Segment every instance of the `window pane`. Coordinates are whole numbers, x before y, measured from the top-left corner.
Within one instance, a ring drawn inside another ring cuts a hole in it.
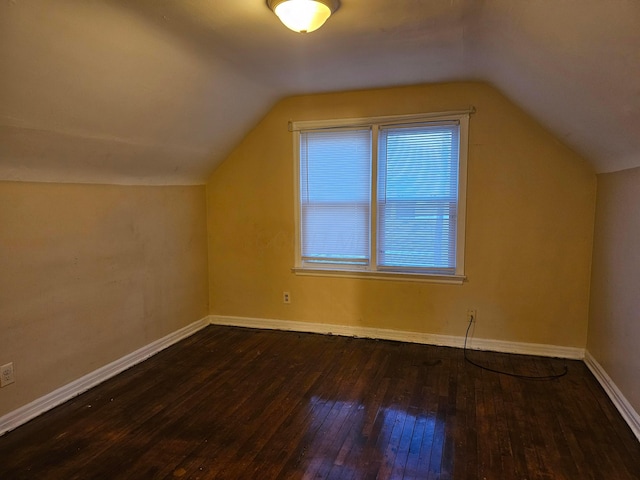
[[[455,273],[457,226],[458,171],[459,128],[456,123],[387,128],[381,129],[379,139],[378,199],[378,265],[382,267],[401,267],[426,269],[435,273]]]
[[[369,255],[371,152],[371,130],[367,128],[306,132],[302,132],[300,138],[300,161],[301,251],[303,261],[322,263],[346,263],[368,264]]]

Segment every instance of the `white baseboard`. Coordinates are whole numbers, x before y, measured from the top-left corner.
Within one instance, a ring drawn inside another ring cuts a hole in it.
[[[461,348],[464,344],[464,337],[432,334],[366,327],[324,324],[257,318],[212,315],[189,325],[84,376],[0,418],[0,436],[114,376],[202,329],[209,324],[327,334],[399,341]],[[470,349],[574,359],[585,359],[585,349],[549,345],[471,338],[467,345]],[[640,440],[640,420],[637,414],[600,366],[588,353],[585,362],[603,386],[636,435]]]
[[[452,336],[366,327],[325,324],[269,319],[211,315],[210,320],[211,324],[264,329],[268,329],[351,336],[408,342],[462,348],[464,344],[464,336]],[[467,348],[477,350],[483,350],[507,353],[522,354],[561,358],[584,359],[584,349],[541,344],[502,341],[486,339],[470,338],[467,344]]]
[[[603,388],[622,416],[630,427],[636,437],[640,442],[640,416],[626,399],[609,376],[604,369],[588,351],[586,351],[585,358],[585,363]]]
[[[189,325],[127,355],[92,372],[20,408],[0,417],[0,436],[74,397],[156,354],[162,350],[193,334],[203,328],[209,325],[209,316]]]

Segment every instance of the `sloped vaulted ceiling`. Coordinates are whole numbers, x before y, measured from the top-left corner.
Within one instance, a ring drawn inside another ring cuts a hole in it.
[[[263,0],[3,0],[0,6],[0,179],[13,180],[151,184],[200,183],[279,98],[294,94],[470,79],[489,81],[590,160],[597,172],[615,171],[640,165],[640,1],[628,0],[342,0],[342,6],[322,29],[304,36],[285,30]]]

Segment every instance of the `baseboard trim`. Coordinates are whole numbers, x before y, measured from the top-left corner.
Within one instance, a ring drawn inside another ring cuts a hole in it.
[[[0,436],[24,424],[30,420],[61,404],[99,384],[158,353],[168,347],[192,335],[210,324],[210,317],[205,317],[158,340],[96,370],[20,408],[0,417]]]
[[[92,372],[20,408],[0,417],[0,436],[59,405],[158,353],[168,347],[190,336],[210,324],[265,329],[291,331],[371,338],[460,348],[464,346],[464,337],[365,327],[245,317],[211,315],[191,324]],[[583,359],[610,397],[635,434],[640,441],[640,418],[596,360],[584,349],[540,344],[472,338],[466,346],[470,349],[574,359]]]
[[[312,323],[295,321],[242,317],[211,315],[210,320],[211,324],[263,329],[267,329],[361,337],[443,346],[462,348],[464,344],[464,337],[384,329],[367,327]],[[467,345],[468,349],[492,351],[506,353],[522,354],[583,360],[584,356],[584,349],[549,345],[474,338],[470,338]]]
[[[597,361],[587,350],[584,359],[586,365],[598,381],[629,426],[638,440],[640,441],[640,416],[623,395],[601,365]]]

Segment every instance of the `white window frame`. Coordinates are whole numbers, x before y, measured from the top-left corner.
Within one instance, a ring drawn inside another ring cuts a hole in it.
[[[456,284],[462,284],[466,278],[464,271],[466,210],[467,171],[469,115],[475,111],[473,108],[468,110],[420,114],[414,115],[385,116],[312,121],[302,121],[290,122],[289,127],[293,134],[295,199],[295,265],[292,271],[299,275],[378,279]],[[378,135],[381,126],[456,121],[459,125],[459,158],[457,214],[456,261],[456,269],[454,274],[429,274],[403,269],[377,269],[377,191]],[[354,127],[369,127],[372,131],[371,199],[370,238],[370,261],[368,266],[352,266],[344,267],[315,265],[311,267],[303,264],[301,252],[300,159],[300,133],[303,131]]]

